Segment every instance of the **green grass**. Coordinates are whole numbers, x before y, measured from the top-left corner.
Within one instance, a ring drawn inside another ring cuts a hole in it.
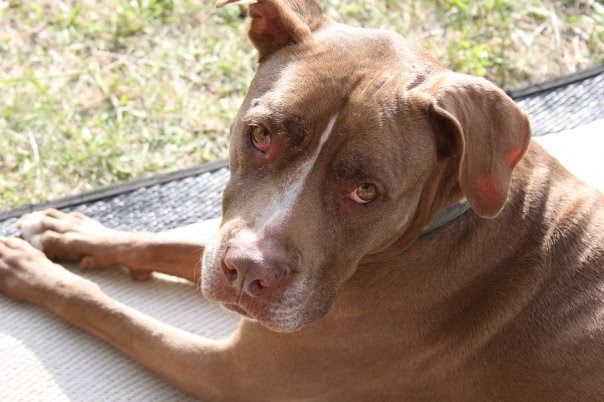
[[[226,133],[255,69],[256,55],[246,37],[247,25],[240,6],[215,10],[210,0],[0,0],[0,209],[47,200],[123,180],[186,167],[227,156]],[[534,0],[428,0],[424,1],[366,0],[358,1],[326,0],[328,12],[341,22],[392,29],[427,47],[443,62],[456,70],[487,77],[507,89],[604,62],[604,5],[591,0],[542,2]]]

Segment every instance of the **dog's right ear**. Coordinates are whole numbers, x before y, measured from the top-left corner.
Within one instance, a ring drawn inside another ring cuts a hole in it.
[[[215,6],[220,7],[230,4],[249,4],[249,14],[252,19],[249,35],[252,42],[259,52],[260,61],[285,46],[302,43],[306,41],[312,40],[312,33],[327,24],[329,20],[324,13],[323,5],[320,0],[218,0]]]

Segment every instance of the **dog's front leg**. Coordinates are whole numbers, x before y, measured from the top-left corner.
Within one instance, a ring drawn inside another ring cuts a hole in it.
[[[119,266],[128,268],[135,279],[148,279],[152,271],[156,271],[188,279],[195,282],[199,281],[199,271],[200,256],[205,246],[218,230],[220,219],[203,221],[192,225],[158,233],[121,231],[109,228],[97,221],[78,212],[66,213],[52,209],[25,215],[17,222],[17,227],[21,229],[22,237],[28,241],[35,247],[43,251],[51,258],[79,262],[81,268],[87,270],[108,268]]]
[[[14,299],[36,304],[51,311],[70,323],[110,343],[132,358],[178,387],[206,400],[231,399],[236,393],[231,363],[225,347],[222,343],[195,336],[163,324],[109,298],[93,283],[48,260],[44,254],[20,239],[0,238],[0,292]]]

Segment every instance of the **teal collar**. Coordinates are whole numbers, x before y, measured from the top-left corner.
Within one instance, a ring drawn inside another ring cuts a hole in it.
[[[427,234],[437,229],[454,220],[460,216],[467,211],[470,207],[469,203],[465,197],[463,199],[449,206],[442,211],[433,219],[429,225],[422,230],[421,235]]]

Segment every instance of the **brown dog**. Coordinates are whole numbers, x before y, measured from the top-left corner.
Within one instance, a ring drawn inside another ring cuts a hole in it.
[[[485,80],[449,72],[425,52],[390,32],[347,27],[329,21],[317,0],[261,0],[249,7],[252,23],[249,36],[260,53],[260,65],[231,131],[230,180],[224,195],[222,226],[211,242],[176,232],[158,235],[115,232],[83,216],[52,211],[24,218],[19,222],[26,237],[50,256],[79,260],[87,267],[126,266],[138,272],[162,271],[195,280],[193,250],[206,244],[200,281],[205,296],[246,317],[230,340],[217,343],[165,326],[131,310],[105,296],[96,285],[60,267],[23,241],[8,238],[0,240],[0,291],[13,298],[41,305],[69,322],[104,339],[177,386],[208,400],[323,400],[327,401],[402,400],[597,400],[604,394],[604,197],[575,178],[539,146],[531,142],[528,118],[503,92]],[[458,206],[453,216],[448,214],[451,204]]]

